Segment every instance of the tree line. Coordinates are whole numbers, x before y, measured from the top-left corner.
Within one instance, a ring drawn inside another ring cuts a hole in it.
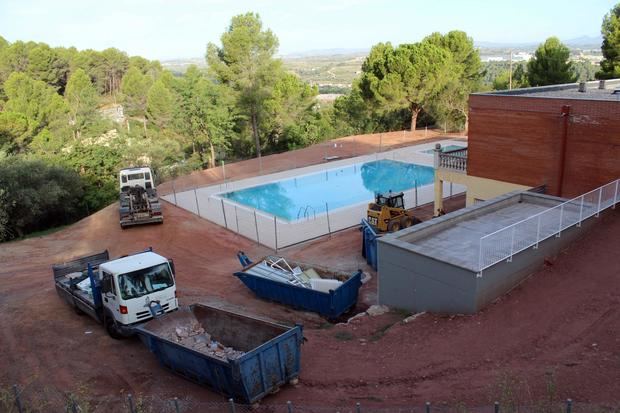
[[[16,41],[11,43],[0,37],[0,241],[52,226],[71,222],[108,204],[117,198],[116,172],[123,166],[149,164],[158,176],[171,176],[216,165],[219,159],[239,159],[303,147],[337,136],[402,129],[437,124],[456,130],[466,129],[468,95],[484,89],[487,72],[471,39],[465,32],[432,33],[419,42],[397,45],[382,42],[372,47],[349,93],[337,99],[332,106],[320,106],[317,101],[318,89],[283,68],[282,61],[276,57],[279,41],[254,12],[234,16],[217,44],[209,43],[205,53],[206,71],[193,66],[178,77],[163,69],[160,63],[111,48],[101,51],[48,46],[44,43]],[[513,87],[574,81],[576,73],[568,58],[568,50],[556,38],[546,40],[527,67],[518,66],[512,74]],[[603,60],[598,77],[618,77],[620,4],[603,19]],[[124,118],[112,119],[105,111],[115,111],[122,104]]]

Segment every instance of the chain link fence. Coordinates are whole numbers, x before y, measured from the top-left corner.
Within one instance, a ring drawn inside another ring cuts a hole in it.
[[[15,385],[8,387],[4,386],[0,388],[0,413],[96,413],[102,412],[136,413],[281,413],[501,413],[620,413],[620,404],[594,404],[573,402],[570,398],[563,402],[547,401],[518,407],[512,403],[507,403],[504,407],[497,402],[491,405],[478,407],[469,407],[462,403],[449,404],[445,403],[435,405],[429,402],[419,406],[375,407],[359,402],[340,406],[322,406],[290,402],[282,404],[272,404],[256,403],[252,405],[237,404],[232,400],[200,401],[187,398],[146,396],[129,394],[114,396],[104,396],[92,397],[84,388],[73,392],[63,392],[50,388],[43,389],[32,386],[21,387]]]

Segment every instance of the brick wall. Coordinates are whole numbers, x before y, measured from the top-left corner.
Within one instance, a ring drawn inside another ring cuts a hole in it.
[[[576,196],[620,177],[620,102],[495,95],[472,95],[469,100],[470,106],[468,150],[468,174],[481,177],[531,186],[547,184],[549,194],[567,197]],[[570,105],[570,115],[568,120],[564,174],[562,186],[558,181],[561,161],[561,151],[564,122],[561,112],[564,105]]]

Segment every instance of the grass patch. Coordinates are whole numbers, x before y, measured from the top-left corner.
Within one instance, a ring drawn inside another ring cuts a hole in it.
[[[6,242],[11,242],[20,241],[32,238],[40,237],[44,236],[49,235],[62,230],[66,228],[72,224],[66,224],[68,225],[63,225],[39,231],[32,232],[25,235],[23,237],[17,238],[12,239]]]
[[[339,340],[346,341],[354,340],[352,339],[354,338],[353,334],[347,331],[337,331],[334,335],[335,338]]]

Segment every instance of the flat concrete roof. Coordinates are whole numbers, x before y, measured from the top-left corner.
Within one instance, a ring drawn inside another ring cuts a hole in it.
[[[513,96],[568,99],[591,100],[616,101],[620,103],[620,93],[613,93],[616,89],[620,88],[620,79],[605,80],[604,89],[599,88],[600,84],[599,81],[586,82],[586,92],[579,92],[579,83],[566,84],[536,87],[498,91],[485,93],[479,93],[479,95]]]
[[[459,210],[398,232],[384,236],[378,240],[443,262],[477,272],[479,268],[479,252],[480,238],[562,203],[565,199],[529,192],[513,192],[485,202]]]

